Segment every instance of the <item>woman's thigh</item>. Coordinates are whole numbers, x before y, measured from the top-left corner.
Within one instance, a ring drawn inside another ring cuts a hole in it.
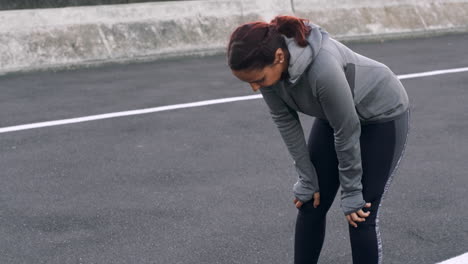
[[[409,129],[409,111],[397,120],[378,124],[362,125],[360,139],[361,157],[363,172],[361,181],[363,188],[363,197],[366,202],[371,202],[372,206],[370,210],[376,213],[382,197],[385,191],[389,186],[393,175],[403,154]],[[338,161],[334,144],[334,131],[328,122],[316,118],[313,125],[309,136],[308,145],[311,160],[316,170],[318,178],[320,190],[322,208],[327,211],[333,202],[340,184],[339,180]]]
[[[379,124],[365,125],[361,126],[361,134],[360,141],[362,166],[363,172],[361,181],[363,188],[363,197],[366,202],[372,203],[370,219],[374,218],[386,189],[389,187],[398,164],[402,157],[406,142],[409,128],[408,121],[408,115],[404,115],[400,119]]]
[[[320,119],[316,119],[313,125],[309,136],[308,147],[311,161],[313,164],[317,173],[320,191],[320,206],[325,213],[327,212],[334,200],[339,187],[338,166],[338,162],[334,144],[334,139],[333,130],[328,123]]]

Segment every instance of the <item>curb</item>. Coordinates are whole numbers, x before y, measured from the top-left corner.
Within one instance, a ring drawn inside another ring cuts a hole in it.
[[[293,15],[310,19],[330,32],[335,38],[346,41],[360,41],[418,36],[451,32],[468,32],[468,0],[389,0],[347,0],[344,5],[340,0],[329,0],[325,3],[320,0],[239,0],[233,1],[223,0],[211,1],[196,1],[140,3],[135,4],[4,11],[0,11],[0,74],[47,69],[73,68],[111,63],[120,63],[186,56],[219,54],[224,52],[230,33],[240,24],[257,20],[268,21],[278,14]]]

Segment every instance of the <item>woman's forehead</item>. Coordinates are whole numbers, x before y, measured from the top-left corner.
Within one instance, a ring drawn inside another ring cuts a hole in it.
[[[256,69],[252,70],[244,70],[236,71],[234,70],[232,71],[235,76],[244,81],[249,82],[253,82],[257,81],[263,77],[263,69],[259,70],[260,69]]]

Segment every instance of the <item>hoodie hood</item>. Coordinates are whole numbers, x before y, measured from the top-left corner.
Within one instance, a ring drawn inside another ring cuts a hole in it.
[[[298,80],[300,76],[304,73],[306,69],[313,61],[318,54],[322,46],[322,40],[329,35],[319,26],[309,22],[305,22],[307,26],[312,27],[309,35],[307,38],[308,44],[306,47],[302,47],[297,44],[293,38],[288,38],[283,35],[287,45],[290,56],[289,64],[288,68],[289,78],[289,82],[294,83]]]

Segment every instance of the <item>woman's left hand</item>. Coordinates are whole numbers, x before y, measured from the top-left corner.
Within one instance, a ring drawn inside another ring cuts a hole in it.
[[[365,217],[368,217],[370,214],[370,212],[364,212],[361,208],[359,211],[351,213],[351,214],[345,216],[350,224],[356,228],[357,228],[357,223],[355,222],[363,222],[365,221]],[[369,208],[371,207],[371,203],[366,203],[364,207]]]

